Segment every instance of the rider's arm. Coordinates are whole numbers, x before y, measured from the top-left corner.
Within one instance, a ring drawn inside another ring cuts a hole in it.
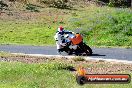
[[[74,32],[66,30],[63,32],[66,34],[74,34]]]

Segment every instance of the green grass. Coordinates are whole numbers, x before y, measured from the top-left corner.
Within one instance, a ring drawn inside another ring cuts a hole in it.
[[[101,7],[100,8],[92,7],[93,8],[88,8],[83,10],[81,13],[77,13],[78,15],[78,16],[70,21],[72,25],[75,29],[77,26],[80,30],[83,35],[84,33],[85,39],[85,41],[91,45],[98,46],[114,46],[119,47],[123,46],[132,47],[132,15],[131,16],[132,12],[130,9],[117,8]]]
[[[82,57],[77,57],[75,58],[72,59],[76,62],[77,61],[84,61],[86,60]]]
[[[0,62],[0,88],[96,88],[94,87],[103,88],[117,88],[121,87],[126,88],[130,88],[132,87],[132,83],[128,84],[87,84],[83,86],[81,86],[76,83],[75,74],[74,74],[67,70],[62,69],[68,67],[66,66],[71,66],[71,65],[58,62],[52,62],[37,64],[28,64],[16,62]]]
[[[7,44],[13,43],[20,44],[26,44],[37,45],[52,44],[55,42],[51,41],[46,41],[54,38],[53,37],[53,36],[50,35],[55,33],[53,32],[55,31],[50,31],[55,29],[48,29],[44,26],[39,24],[38,25],[34,23],[35,24],[31,24],[27,25],[29,24],[22,22],[24,23],[17,24],[17,21],[16,23],[12,22],[14,23],[10,22],[6,22],[6,24],[2,24],[1,22],[1,29],[2,29],[0,33],[0,39],[1,39],[0,43]],[[4,27],[7,25],[8,25],[8,27]]]
[[[65,10],[50,8],[45,8],[41,9],[41,12],[36,13],[37,15],[32,17],[28,16],[23,18],[20,17],[19,19],[7,20],[9,19],[4,20],[0,20],[0,44],[17,44],[36,45],[55,45],[55,42],[53,37],[55,33],[58,26],[61,25],[65,26],[66,29],[74,31],[79,31],[76,29],[80,29],[80,31],[84,36],[84,38],[85,42],[91,46],[95,46],[100,47],[100,46],[111,47],[132,47],[132,13],[131,9],[127,8],[116,8],[104,7],[88,6],[90,7],[86,7],[82,8],[78,7],[77,10]],[[27,19],[28,20],[23,20],[23,19]],[[29,18],[29,19],[26,18],[30,17]],[[35,13],[30,13],[33,14]]]

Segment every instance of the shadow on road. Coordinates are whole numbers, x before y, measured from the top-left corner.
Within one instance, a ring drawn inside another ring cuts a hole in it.
[[[95,54],[90,55],[93,56],[105,56],[107,55]]]
[[[87,55],[89,56],[105,56],[107,55],[95,54],[91,54],[93,55]],[[79,56],[87,56],[86,54],[82,55]]]

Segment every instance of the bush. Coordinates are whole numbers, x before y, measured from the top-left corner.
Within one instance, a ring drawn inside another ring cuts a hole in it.
[[[105,3],[109,3],[109,0],[97,0]]]
[[[31,4],[27,4],[26,9],[31,11],[32,12],[39,12],[39,11],[36,6]]]
[[[7,7],[9,6],[2,1],[0,1],[0,10],[2,10],[6,8]]]
[[[131,1],[129,0],[110,0],[108,5],[111,7],[130,7],[131,5]]]
[[[71,9],[72,8],[69,3],[68,0],[43,0],[39,2],[47,4],[51,7],[62,9]]]

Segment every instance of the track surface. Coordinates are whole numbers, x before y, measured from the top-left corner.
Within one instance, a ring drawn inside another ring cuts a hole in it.
[[[52,55],[58,55],[56,51],[56,46],[30,46],[14,45],[0,45],[0,51],[8,52],[13,53],[18,53],[33,54],[37,54]],[[91,57],[96,58],[111,59],[125,60],[132,61],[132,47],[131,49],[117,48],[96,48],[92,47],[93,53],[93,55],[88,57]]]

